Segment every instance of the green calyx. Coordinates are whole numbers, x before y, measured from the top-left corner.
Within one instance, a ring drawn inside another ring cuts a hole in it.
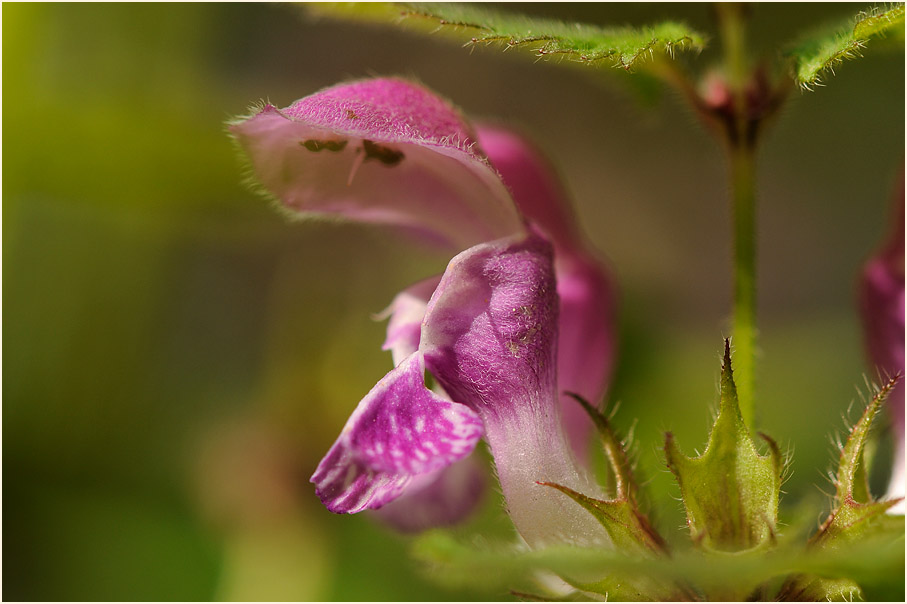
[[[845,444],[842,448],[835,483],[836,490],[833,510],[809,544],[818,547],[838,547],[863,536],[874,527],[886,511],[901,500],[874,501],[869,493],[864,456],[864,451],[873,421],[888,395],[897,383],[899,376],[895,376],[877,392],[859,420],[853,427]]]
[[[730,341],[726,340],[720,387],[720,410],[713,426],[705,452],[699,457],[689,458],[678,450],[671,433],[666,434],[665,452],[668,466],[679,482],[692,540],[705,551],[738,552],[771,546],[774,540],[783,467],[783,458],[776,444],[764,434],[759,435],[768,443],[769,455],[759,455],[740,412],[731,364]]]
[[[539,483],[560,490],[589,512],[602,524],[617,548],[628,553],[644,555],[659,555],[667,553],[666,544],[651,525],[645,515],[640,512],[636,499],[638,488],[632,475],[631,465],[623,445],[617,437],[605,416],[586,401],[577,395],[570,393],[583,407],[593,420],[599,433],[607,459],[615,478],[615,498],[611,500],[600,500],[586,496],[564,486],[552,483]]]
[[[904,517],[885,515],[886,511],[901,500],[874,501],[869,492],[864,452],[873,422],[883,403],[900,378],[896,375],[883,387],[878,390],[860,418],[850,431],[847,441],[840,449],[840,457],[835,478],[835,493],[832,511],[808,544],[810,550],[841,550],[861,540],[887,534],[904,534]],[[857,583],[851,579],[802,574],[794,576],[787,580],[781,591],[781,599],[807,601],[850,601],[863,596],[862,591]]]
[[[605,529],[617,550],[626,555],[641,559],[656,559],[668,556],[667,544],[640,510],[637,501],[638,486],[633,477],[631,464],[624,446],[612,428],[607,417],[578,395],[569,393],[582,406],[592,419],[598,431],[605,454],[614,477],[614,499],[600,500],[582,494],[559,484],[543,482],[539,484],[559,490],[590,513]],[[593,583],[575,583],[576,587],[588,592],[604,594],[610,598],[635,600],[644,599],[677,600],[690,598],[682,587],[671,582],[648,577],[638,577],[630,578],[610,575]]]
[[[867,486],[864,456],[872,422],[898,378],[877,391],[841,449],[834,485],[836,490],[831,513],[807,544],[804,538],[814,515],[808,511],[800,521],[787,516],[786,533],[776,537],[780,490],[785,462],[776,444],[764,435],[769,452],[760,455],[739,411],[728,343],[726,340],[720,384],[720,408],[703,455],[691,459],[680,452],[668,434],[666,448],[668,465],[680,484],[693,546],[676,545],[670,550],[639,505],[639,490],[626,449],[606,416],[575,395],[597,427],[611,476],[607,499],[596,499],[554,483],[538,483],[560,491],[595,517],[609,534],[613,547],[578,547],[561,543],[537,550],[479,547],[460,544],[451,537],[435,533],[420,540],[418,557],[444,570],[452,584],[465,581],[536,590],[538,571],[554,573],[578,591],[569,598],[686,601],[851,601],[862,598],[889,599],[903,590],[904,546],[904,517],[885,513],[897,501],[874,501]],[[544,596],[511,593],[527,599],[546,600]]]

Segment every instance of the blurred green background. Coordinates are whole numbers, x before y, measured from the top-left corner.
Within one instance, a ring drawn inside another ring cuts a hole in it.
[[[468,52],[445,38],[432,39],[394,29],[311,19],[293,6],[235,4],[5,4],[3,10],[3,305],[3,598],[9,600],[264,600],[501,599],[509,595],[472,585],[455,592],[437,587],[407,555],[409,542],[365,515],[338,518],[322,508],[307,480],[359,399],[391,365],[380,349],[384,325],[370,319],[406,284],[441,271],[449,258],[408,245],[391,232],[352,225],[289,223],[246,189],[223,123],[263,97],[280,106],[341,80],[372,75],[413,75],[475,116],[503,119],[527,129],[553,157],[572,192],[584,230],[610,262],[621,286],[621,358],[612,395],[623,403],[616,421],[625,430],[637,416],[640,470],[649,480],[648,493],[665,512],[655,521],[672,542],[683,543],[682,511],[659,451],[663,430],[672,429],[687,452],[704,444],[715,397],[721,338],[728,333],[730,248],[725,176],[719,148],[671,94],[644,109],[614,81],[622,74],[566,68],[495,50]],[[795,453],[785,502],[810,498],[821,509],[831,455],[829,441],[867,371],[853,300],[856,272],[884,233],[890,193],[904,158],[904,54],[875,52],[871,44],[865,59],[843,65],[825,89],[792,95],[760,155],[760,315],[759,426]],[[712,33],[710,8],[704,5],[561,5],[526,5],[526,11],[603,24],[640,24],[671,16]],[[767,50],[810,24],[856,12],[862,5],[770,5],[753,7],[753,44]],[[497,493],[491,492],[476,520],[458,531],[508,535]],[[708,66],[716,61],[717,40],[709,51],[685,60]],[[875,483],[884,484],[884,461]]]

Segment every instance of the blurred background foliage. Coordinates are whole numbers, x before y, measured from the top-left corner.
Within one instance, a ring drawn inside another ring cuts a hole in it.
[[[396,74],[416,77],[476,116],[503,120],[528,130],[551,155],[572,191],[584,230],[612,266],[621,286],[621,356],[612,396],[623,403],[615,422],[625,431],[635,419],[640,464],[650,498],[668,512],[655,520],[672,542],[682,543],[684,518],[660,451],[663,430],[673,429],[685,451],[704,444],[715,399],[721,338],[728,333],[730,244],[725,178],[720,151],[679,100],[667,95],[642,109],[607,70],[568,69],[490,50],[470,53],[449,42],[387,28],[312,19],[294,6],[238,4],[5,4],[3,10],[3,265],[4,289],[3,478],[3,597],[8,600],[265,600],[500,599],[509,595],[468,586],[457,592],[436,586],[408,557],[409,542],[365,515],[341,518],[324,511],[306,480],[360,398],[391,365],[379,348],[384,326],[372,319],[404,285],[442,270],[448,258],[408,245],[391,232],[352,225],[289,223],[245,189],[224,122],[264,96],[279,106],[346,78]],[[820,509],[831,459],[829,441],[867,371],[854,304],[855,275],[884,232],[890,193],[904,158],[904,55],[870,50],[865,59],[844,65],[823,90],[794,94],[764,145],[759,177],[761,362],[757,385],[759,426],[795,452],[784,504],[808,498]],[[542,4],[511,8],[599,24],[642,24],[668,17],[685,19],[700,30],[714,31],[707,5]],[[857,11],[862,5],[778,4],[752,8],[753,46],[766,54],[808,26]],[[459,534],[510,535],[493,489],[476,518]],[[717,40],[708,51],[682,60],[708,66],[717,60]],[[878,464],[876,485],[884,482],[885,459]]]

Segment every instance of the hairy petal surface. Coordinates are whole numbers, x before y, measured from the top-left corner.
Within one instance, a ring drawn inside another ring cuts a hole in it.
[[[482,154],[474,148],[475,137],[457,110],[447,102],[419,85],[402,79],[380,78],[341,84],[308,96],[281,110],[269,104],[250,117],[233,123],[230,130],[248,156],[255,177],[285,208],[302,217],[332,217],[407,227],[432,242],[458,249],[521,231],[524,225],[503,184]]]
[[[349,419],[337,440],[319,465],[311,480],[316,486],[316,492],[328,509],[337,513],[353,513],[368,509],[376,509],[394,499],[417,477],[435,472],[468,455],[482,434],[482,424],[477,414],[465,406],[440,397],[424,386],[425,365],[421,354],[413,354],[384,377],[360,403]]]
[[[874,368],[886,376],[905,371],[905,292],[904,245],[904,182],[902,173],[899,190],[894,199],[892,230],[887,241],[876,255],[868,261],[863,270],[860,287],[860,302],[869,357]],[[905,440],[904,411],[905,399],[903,379],[889,394],[886,404],[890,412],[895,440],[894,463],[887,498],[905,497]],[[903,501],[890,509],[892,513],[904,514],[907,509]]]
[[[567,194],[553,167],[531,143],[511,130],[496,125],[482,124],[477,127],[479,143],[509,189],[519,210],[554,245],[558,295],[560,300],[558,354],[558,378],[561,390],[576,393],[597,405],[604,396],[614,365],[616,343],[614,287],[604,267],[587,248],[570,207]],[[589,417],[577,403],[561,392],[563,419],[571,445],[579,458],[586,460],[589,440],[593,433]]]
[[[477,245],[453,258],[427,308],[420,347],[428,368],[452,398],[466,404],[481,417],[511,518],[520,534],[532,547],[552,543],[605,544],[609,540],[600,525],[583,509],[568,502],[561,493],[536,483],[555,482],[591,496],[600,495],[597,488],[577,467],[562,431],[556,389],[557,302],[551,246],[539,237],[533,235]]]

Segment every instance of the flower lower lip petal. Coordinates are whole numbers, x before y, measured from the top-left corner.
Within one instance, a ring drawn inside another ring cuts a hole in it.
[[[331,449],[319,465],[311,480],[316,486],[316,491],[328,509],[338,513],[353,513],[367,509],[376,509],[396,498],[413,478],[438,470],[469,454],[482,434],[483,428],[478,416],[466,406],[441,398],[424,386],[424,360],[420,354],[413,354],[381,380],[359,404]]]
[[[447,526],[457,523],[473,512],[479,503],[486,485],[483,461],[477,456],[469,456],[445,468],[412,480],[401,497],[376,512],[379,518],[399,531],[409,533],[414,533],[441,526]]]

